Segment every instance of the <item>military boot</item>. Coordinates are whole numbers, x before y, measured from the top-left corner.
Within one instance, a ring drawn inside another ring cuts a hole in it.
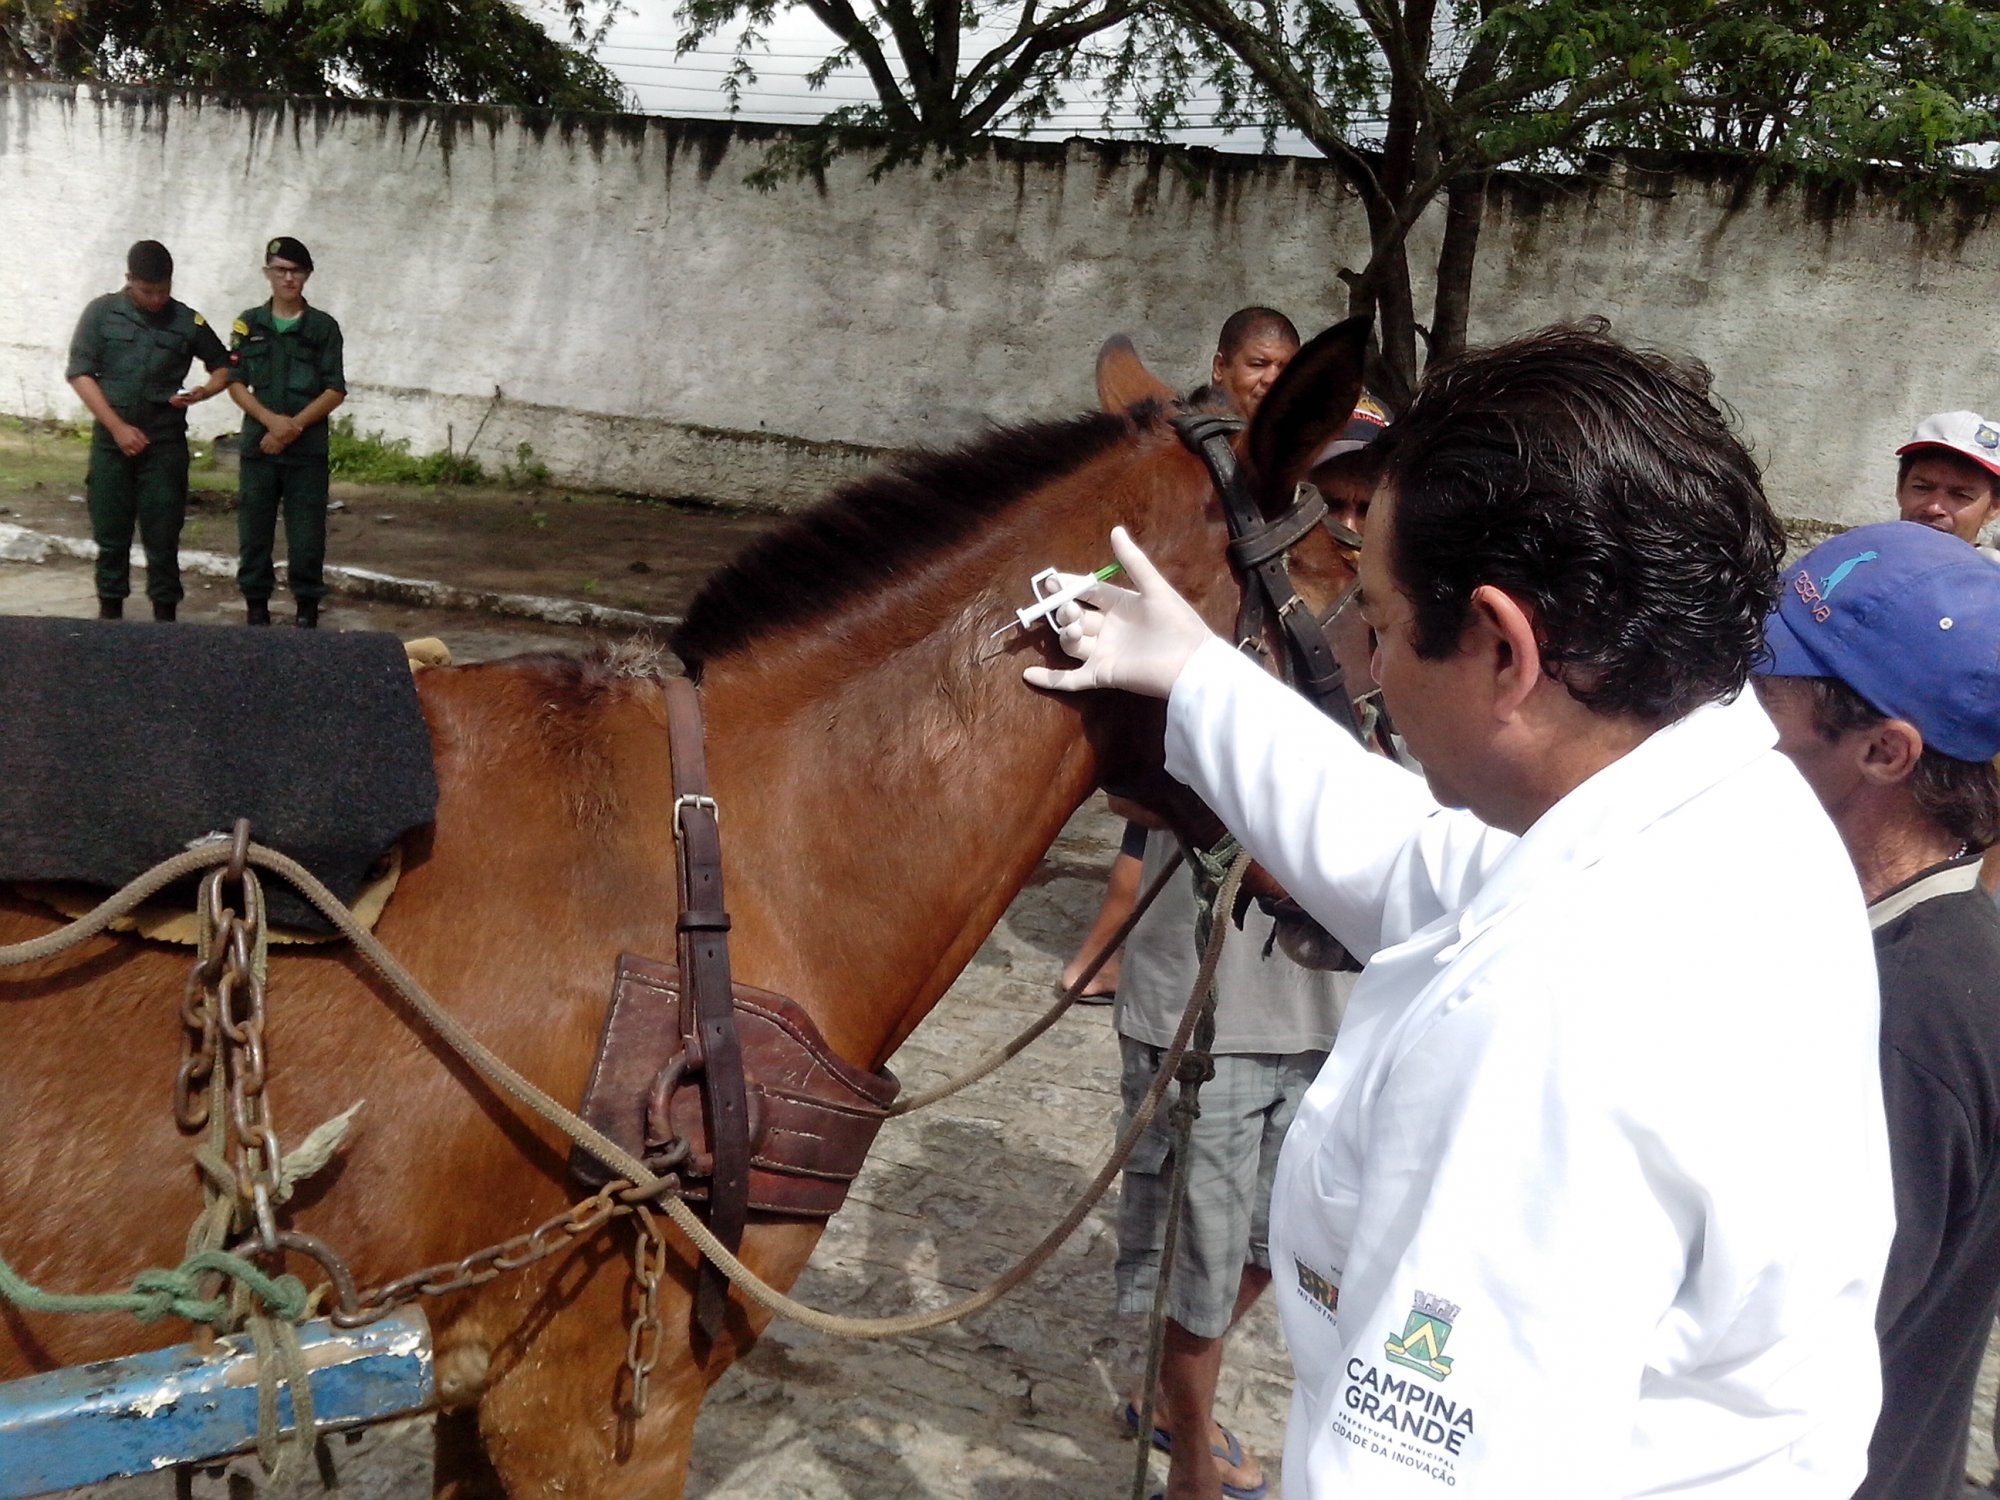
[[[299,628],[313,629],[318,627],[319,603],[318,599],[302,599],[297,602],[297,611],[295,625]]]
[[[246,600],[247,617],[246,622],[248,626],[270,626],[272,622],[268,601],[264,600]]]
[[[123,608],[124,602],[122,598],[99,597],[98,618],[102,620],[122,620],[124,613]]]
[[[175,622],[177,615],[177,604],[173,602],[154,601],[152,605],[153,618],[155,622],[169,623]]]

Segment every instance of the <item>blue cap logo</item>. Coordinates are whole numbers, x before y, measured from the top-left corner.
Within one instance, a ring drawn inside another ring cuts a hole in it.
[[[1980,446],[1991,450],[2000,448],[2000,433],[1993,426],[1982,423],[1975,432],[1974,441]]]
[[[1869,549],[1840,563],[1824,581],[1816,584],[1809,569],[1802,568],[1793,580],[1793,590],[1808,607],[1815,622],[1825,624],[1832,614],[1825,602],[1855,569],[1865,563],[1879,560],[1879,552]]]

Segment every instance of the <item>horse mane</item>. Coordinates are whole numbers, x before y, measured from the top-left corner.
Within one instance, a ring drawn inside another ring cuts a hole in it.
[[[1069,419],[1001,427],[958,449],[921,451],[840,491],[751,546],[711,578],[694,600],[670,642],[691,676],[699,677],[702,665],[744,648],[776,630],[822,619],[843,603],[900,576],[970,535],[1036,490],[1098,456],[1134,431],[1139,413],[1113,415],[1094,413]]]
[[[535,678],[536,691],[556,707],[571,713],[584,711],[611,690],[630,680],[658,680],[672,675],[664,648],[645,638],[599,643],[581,652],[540,650],[521,653],[478,665]]]

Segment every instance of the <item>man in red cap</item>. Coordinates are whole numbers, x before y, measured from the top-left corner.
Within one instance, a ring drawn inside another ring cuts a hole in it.
[[[1979,533],[2000,506],[2000,424],[1967,410],[1933,415],[1920,422],[1909,440],[1897,450],[1900,462],[1896,496],[1900,517],[1956,536],[1961,540],[1977,546]],[[2000,564],[2000,551],[1982,545],[1979,550],[1990,560]]]

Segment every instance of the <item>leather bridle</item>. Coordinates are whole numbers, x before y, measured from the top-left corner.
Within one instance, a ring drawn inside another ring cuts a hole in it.
[[[1350,564],[1358,558],[1362,537],[1331,519],[1324,498],[1312,484],[1300,483],[1286,512],[1266,522],[1246,487],[1230,440],[1244,426],[1240,418],[1203,411],[1180,411],[1170,420],[1181,441],[1204,462],[1221,502],[1230,536],[1229,556],[1243,583],[1242,598],[1233,632],[1236,645],[1268,656],[1274,620],[1282,641],[1281,675],[1290,685],[1366,744],[1364,728],[1325,630],[1355,596],[1351,585],[1323,618],[1315,616],[1300,597],[1290,577],[1288,558],[1292,549],[1316,527],[1323,528]]]

